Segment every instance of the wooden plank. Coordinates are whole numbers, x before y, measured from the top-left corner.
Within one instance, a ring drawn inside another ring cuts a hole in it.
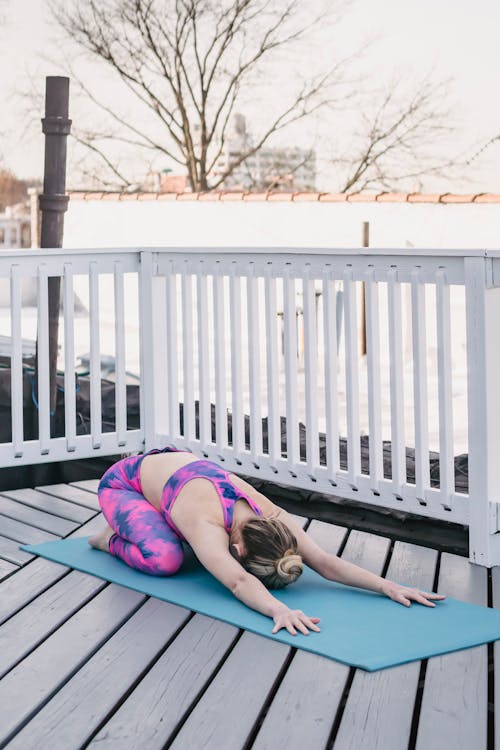
[[[78,748],[85,744],[121,698],[134,684],[189,616],[189,611],[165,602],[149,599],[55,695],[15,737],[9,744],[9,750],[38,750],[45,747]],[[148,720],[157,708],[162,686],[171,692],[170,680],[157,671],[153,692],[144,710],[136,714],[127,712],[134,725],[130,738],[136,749],[138,736],[142,747],[151,747],[144,739],[142,731],[138,734],[137,721]],[[164,718],[162,712],[155,723],[157,733],[164,731]],[[170,696],[170,704],[176,703],[179,698]],[[207,655],[207,660],[211,661],[211,655]]]
[[[238,634],[237,627],[197,614],[183,629],[166,651],[149,671],[131,694],[90,743],[89,747],[104,750],[118,747],[122,750],[137,750],[139,737],[141,746],[150,750],[161,750],[179,723],[188,713],[194,701],[210,679]],[[197,742],[193,747],[201,746]],[[78,711],[82,710],[78,703]]]
[[[106,582],[93,576],[76,571],[72,571],[41,594],[0,627],[0,679],[16,664],[57,628],[83,606],[100,590],[106,586]]]
[[[19,569],[17,565],[2,559],[0,559],[0,580],[1,580],[15,571]]]
[[[23,561],[33,560],[1,584],[0,609],[0,624],[10,617],[40,593],[61,577],[68,571],[68,567],[40,558],[33,559],[32,555],[18,550],[19,554],[28,557]],[[102,514],[100,514],[71,534],[70,538],[85,536],[89,536],[96,533],[102,528],[104,521]],[[5,539],[17,548],[18,543]],[[2,550],[2,541],[0,537],[0,555]]]
[[[428,661],[419,721],[416,746],[417,750],[440,750],[444,747],[452,747],[457,750],[481,750],[487,747],[487,681],[488,677],[487,646],[484,645],[433,658]],[[442,553],[438,590],[442,593],[479,605],[487,605],[487,569],[470,563],[468,559],[447,553]]]
[[[23,565],[33,559],[33,555],[19,549],[19,542],[10,539],[2,536],[0,536],[0,557],[5,561],[18,565]],[[3,595],[3,588],[2,590],[2,597]]]
[[[21,728],[57,691],[137,608],[146,597],[125,588],[111,584],[72,617],[0,681],[0,745]]]
[[[32,526],[5,516],[0,513],[0,533],[7,538],[22,544],[35,544],[60,538],[59,536],[36,528]]]
[[[298,650],[270,706],[251,750],[275,750],[276,738],[280,737],[280,745],[288,749],[321,748],[326,746],[350,671],[350,667],[326,658]],[[383,567],[390,543],[388,539],[360,532],[351,532],[343,553],[343,558],[379,574]],[[346,534],[346,529],[318,521],[312,521],[308,532],[322,548],[334,555]],[[321,629],[330,628],[334,634],[335,623],[320,622]]]
[[[245,631],[242,636],[218,673],[191,712],[187,721],[169,747],[179,749],[199,747],[200,739],[203,738],[203,747],[232,750],[243,747],[257,719],[264,702],[287,658],[291,648],[266,638]],[[228,727],[228,717],[236,717],[234,721]]]
[[[411,663],[385,670],[369,673],[362,670],[356,670],[342,718],[334,743],[335,750],[355,750],[366,745],[369,737],[371,750],[397,750],[408,747],[415,701],[417,693],[421,662],[416,661]],[[396,542],[386,578],[431,591],[438,554],[435,550],[405,543]]]
[[[346,545],[341,557],[380,576],[390,547],[390,541],[388,538],[365,532],[355,530],[351,531]]]
[[[4,491],[3,495],[30,507],[56,515],[73,522],[82,523],[88,520],[92,515],[92,510],[83,508],[75,505],[65,500],[40,491],[28,488],[24,489]]]
[[[338,709],[350,670],[348,666],[333,661],[325,657],[298,651],[290,665],[271,705],[251,750],[274,750],[278,746],[290,750],[308,748],[313,749],[325,747]]]
[[[94,493],[84,490],[69,484],[60,484],[38,486],[34,489],[42,493],[58,497],[68,501],[77,506],[82,506],[87,509],[100,511],[100,507],[97,499]],[[76,511],[73,507],[71,511]]]
[[[97,494],[97,491],[100,480],[98,479],[91,479],[89,480],[85,480],[74,482],[69,483],[70,485],[84,490],[92,493]]]
[[[21,521],[37,528],[50,532],[59,536],[65,536],[75,530],[80,525],[57,516],[34,508],[0,495],[0,514],[16,520]]]

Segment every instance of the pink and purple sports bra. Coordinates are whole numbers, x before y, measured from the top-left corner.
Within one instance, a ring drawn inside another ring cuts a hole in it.
[[[223,513],[225,530],[229,534],[232,526],[235,501],[243,498],[258,516],[263,516],[261,509],[250,496],[232,482],[227,471],[212,461],[200,459],[192,462],[176,470],[167,481],[163,489],[161,499],[161,510],[168,524],[179,538],[184,542],[184,537],[177,528],[171,518],[172,507],[181,489],[191,480],[200,478],[209,480],[215,488],[219,497]],[[163,452],[178,452],[172,448],[167,448],[162,450],[151,450],[148,454]]]

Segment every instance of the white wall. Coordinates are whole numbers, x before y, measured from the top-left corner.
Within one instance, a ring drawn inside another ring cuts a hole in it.
[[[500,248],[500,203],[473,204],[354,203],[249,201],[143,200],[89,200],[75,199],[70,201],[65,221],[64,245],[69,248],[85,247],[156,246],[251,246],[356,247],[361,244],[361,226],[364,221],[370,222],[370,243],[371,247],[484,248]]]

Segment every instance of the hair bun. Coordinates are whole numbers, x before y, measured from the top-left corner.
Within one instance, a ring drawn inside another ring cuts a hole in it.
[[[295,553],[291,550],[287,550],[282,558],[279,559],[276,564],[276,570],[278,574],[283,580],[286,583],[290,583],[296,580],[303,572],[303,562],[301,556]]]

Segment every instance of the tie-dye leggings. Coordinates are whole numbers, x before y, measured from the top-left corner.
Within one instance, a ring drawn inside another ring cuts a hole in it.
[[[120,558],[130,566],[152,575],[171,575],[178,571],[183,561],[184,555],[182,542],[167,522],[163,514],[143,497],[140,479],[140,467],[144,454],[123,459],[110,467],[101,479],[98,490],[99,502],[106,520],[115,533],[110,539],[109,550],[111,554]]]

